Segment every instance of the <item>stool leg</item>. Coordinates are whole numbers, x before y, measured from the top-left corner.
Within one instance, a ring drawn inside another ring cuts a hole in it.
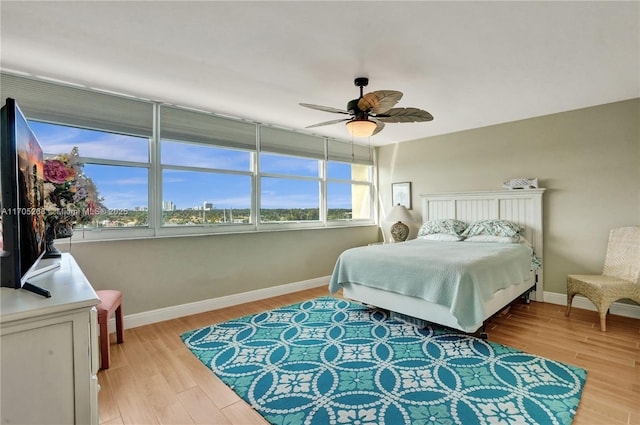
[[[122,343],[123,341],[123,319],[122,306],[120,305],[116,310],[116,318],[115,316],[116,322],[117,343]]]
[[[101,361],[101,369],[108,369],[110,364],[110,343],[107,322],[106,317],[103,321],[99,321],[100,333],[100,339]]]

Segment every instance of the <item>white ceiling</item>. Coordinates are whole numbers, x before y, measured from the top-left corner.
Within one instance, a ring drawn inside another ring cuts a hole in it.
[[[405,92],[397,107],[414,106],[433,113],[433,122],[390,124],[370,141],[374,146],[415,139],[638,97],[640,92],[640,1],[499,2],[287,1],[280,2],[94,1],[1,1],[1,69],[55,79],[296,129],[342,116],[300,107],[299,101],[344,109],[348,100],[359,97],[354,77],[370,77],[368,91],[388,89]],[[343,124],[312,129],[316,134],[349,139]]]

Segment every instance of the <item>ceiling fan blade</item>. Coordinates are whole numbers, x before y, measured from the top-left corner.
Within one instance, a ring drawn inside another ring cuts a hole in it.
[[[403,96],[403,92],[388,90],[381,90],[368,93],[361,97],[358,102],[358,108],[363,111],[369,111],[373,113],[384,113],[394,106]]]
[[[331,107],[317,105],[304,103],[299,103],[300,106],[323,111],[327,112],[336,113],[346,114],[349,115],[348,111],[335,108]]]
[[[374,120],[376,123],[376,128],[372,134],[373,135],[374,135],[380,132],[385,126],[384,122]]]
[[[342,118],[340,119],[339,119],[323,122],[311,125],[306,127],[307,128],[311,128],[329,125],[347,121],[351,120],[351,118]]]
[[[434,117],[428,112],[417,108],[409,107],[407,108],[393,108],[388,110],[384,113],[376,116],[375,119],[389,123],[415,122],[432,121]]]

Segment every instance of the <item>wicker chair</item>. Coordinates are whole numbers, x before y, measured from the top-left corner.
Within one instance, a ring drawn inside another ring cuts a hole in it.
[[[568,275],[567,280],[567,303],[566,316],[570,314],[572,300],[576,294],[585,295],[599,310],[601,331],[606,332],[606,316],[612,303],[620,299],[631,299],[640,304],[640,227],[634,227],[624,227],[612,229],[610,233],[602,275]]]

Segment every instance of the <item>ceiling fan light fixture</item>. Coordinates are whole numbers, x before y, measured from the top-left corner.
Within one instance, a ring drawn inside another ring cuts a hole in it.
[[[377,127],[376,123],[367,119],[355,119],[347,122],[346,125],[347,129],[352,137],[368,137],[372,135]]]

